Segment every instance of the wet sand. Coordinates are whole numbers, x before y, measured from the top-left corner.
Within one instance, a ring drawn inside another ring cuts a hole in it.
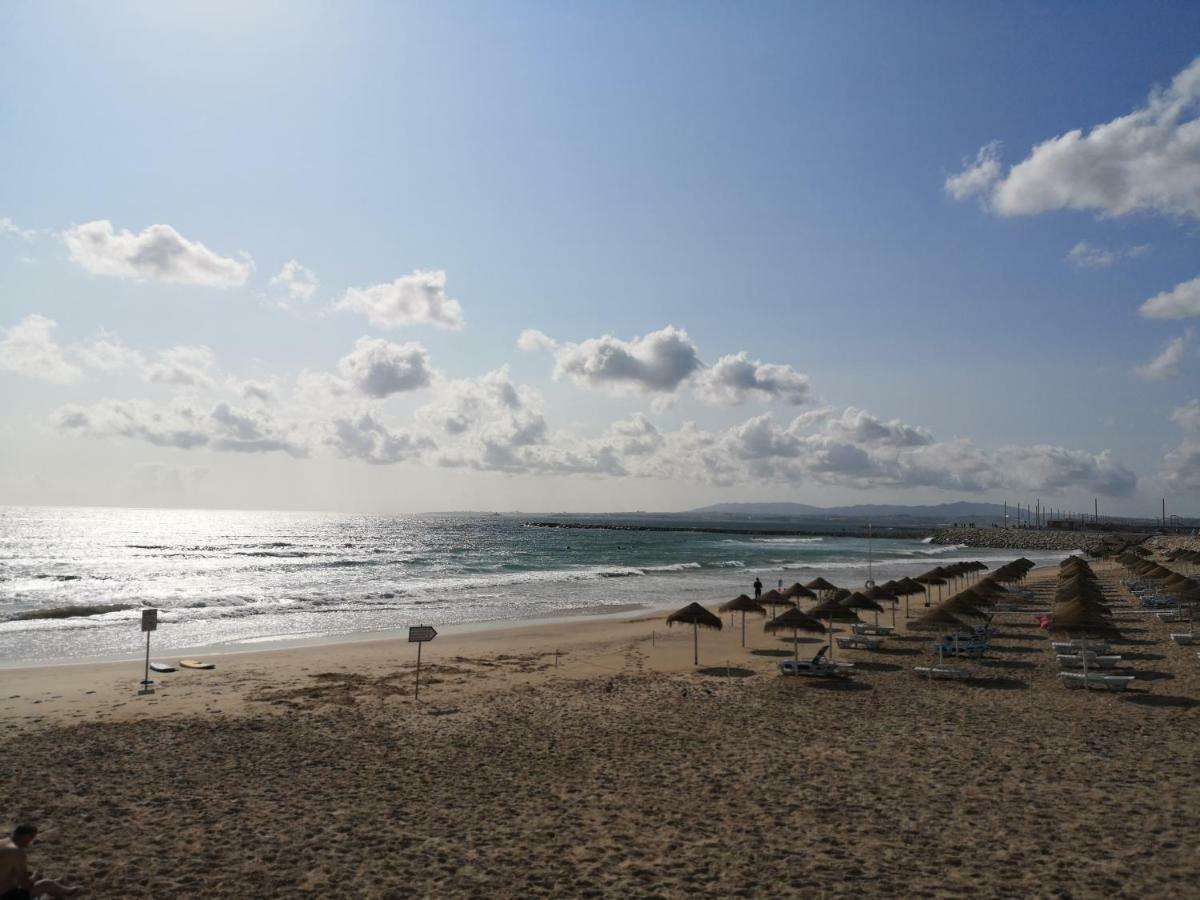
[[[774,666],[793,646],[763,632],[760,617],[747,620],[748,650],[740,648],[740,623],[700,635],[701,667],[693,667],[691,627],[666,628],[659,614],[441,636],[425,648],[421,699],[412,698],[415,650],[405,642],[370,642],[213,657],[217,669],[164,675],[153,697],[136,696],[140,670],[128,663],[0,671],[0,713],[5,723],[0,800],[8,820],[33,819],[45,829],[32,858],[51,875],[86,884],[94,897],[726,897],[777,896],[1176,897],[1194,894],[1200,873],[1199,666],[1195,651],[1169,642],[1170,627],[1132,608],[1117,615],[1129,641],[1118,648],[1138,682],[1126,695],[1065,690],[1059,683],[1048,638],[1027,613],[998,616],[1001,634],[969,683],[928,683],[910,670],[929,661],[929,637],[901,634],[878,653],[837,651],[857,667],[845,683],[778,677]],[[1107,588],[1120,591],[1117,570],[1095,565]],[[1031,582],[1041,598],[1052,589],[1044,574]],[[809,636],[799,648],[810,656],[822,640]]]

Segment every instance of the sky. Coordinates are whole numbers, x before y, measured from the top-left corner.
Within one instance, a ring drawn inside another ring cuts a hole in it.
[[[165,3],[6,3],[0,19],[0,503],[308,509],[395,513],[441,510],[680,510],[726,501],[793,501],[823,505],[985,500],[1134,515],[1200,515],[1200,5],[1192,3],[286,3],[206,1]]]

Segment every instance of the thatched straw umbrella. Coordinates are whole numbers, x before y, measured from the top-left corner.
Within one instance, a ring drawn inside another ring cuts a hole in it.
[[[786,597],[777,590],[773,589],[763,594],[757,601],[763,606],[772,608],[772,619],[777,615],[777,607],[790,607],[795,605],[794,602]]]
[[[796,607],[792,607],[774,619],[766,623],[765,627],[767,631],[793,630],[795,660],[799,662],[798,647],[798,632],[803,631],[810,633],[825,633],[825,628],[819,621],[804,613]]]
[[[938,600],[941,601],[941,586],[947,584],[947,580],[941,576],[938,569],[935,569],[918,576],[914,580],[926,586],[925,589],[925,607],[931,607],[931,599],[928,592],[928,587],[932,585],[938,585]]]
[[[907,576],[896,582],[893,591],[900,596],[904,597],[906,609],[906,620],[910,618],[909,597],[913,595],[926,593],[926,587],[917,581]]]
[[[801,599],[816,599],[816,593],[798,582],[785,589],[782,593],[784,597],[797,602]]]
[[[876,585],[864,593],[870,599],[878,603],[889,603],[891,606],[893,623],[892,623],[893,629],[896,625],[896,610],[900,597],[886,586],[890,584],[894,585],[894,582],[887,582],[883,585]],[[876,615],[875,624],[878,625],[878,615]]]
[[[922,615],[908,623],[907,627],[912,630],[936,632],[945,633],[952,630],[956,632],[966,624],[963,618],[947,609],[942,605],[934,607]],[[942,642],[938,640],[938,662],[940,666],[943,660],[942,647]],[[932,671],[929,675],[932,681]]]
[[[704,627],[722,631],[722,622],[720,618],[697,603],[694,602],[668,616],[666,621],[668,626],[678,623],[692,624],[694,635],[694,664],[698,665],[698,627]]]
[[[819,577],[803,586],[818,593],[818,597],[821,598],[828,592],[838,591],[838,587],[822,577]]]
[[[833,657],[833,622],[856,623],[860,620],[853,610],[832,599],[830,599],[807,611],[808,615],[815,619],[828,623],[829,631],[829,647],[830,657]]]
[[[747,612],[766,615],[764,607],[743,593],[733,600],[724,604],[719,608],[720,612],[742,612],[742,625],[741,646],[745,648],[745,621]]]
[[[839,601],[843,606],[849,609],[870,611],[875,613],[875,623],[878,624],[878,614],[883,611],[883,607],[876,601],[865,594],[859,592],[855,592]]]

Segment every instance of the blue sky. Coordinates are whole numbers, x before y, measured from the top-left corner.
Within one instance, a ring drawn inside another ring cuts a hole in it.
[[[1200,54],[1200,10],[1193,4],[375,4],[7,4],[0,13],[0,220],[0,430],[0,501],[400,510],[451,508],[682,508],[729,499],[932,502],[967,497],[1088,507],[1096,494],[1110,512],[1199,511],[1200,455],[1196,346],[1187,321],[1199,312],[1200,140],[1194,84],[1182,77]],[[1079,128],[1081,141],[1034,150]],[[1180,287],[1149,316],[1145,301]]]

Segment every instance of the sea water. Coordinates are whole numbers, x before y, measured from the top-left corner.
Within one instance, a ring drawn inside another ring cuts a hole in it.
[[[0,507],[0,663],[135,656],[142,646],[140,608],[160,609],[155,649],[251,649],[294,640],[337,640],[360,635],[386,635],[414,624],[451,625],[612,613],[700,602],[712,608],[751,588],[756,576],[769,588],[822,577],[853,590],[870,575],[880,582],[960,560],[979,559],[994,567],[1015,553],[922,543],[920,539],[785,536],[765,534],[530,527],[527,517],[488,515],[383,516],[321,513],[84,508]],[[1036,563],[1058,560],[1065,554],[1029,555]],[[780,529],[777,523],[759,523],[761,529]],[[678,524],[712,527],[709,521]]]

